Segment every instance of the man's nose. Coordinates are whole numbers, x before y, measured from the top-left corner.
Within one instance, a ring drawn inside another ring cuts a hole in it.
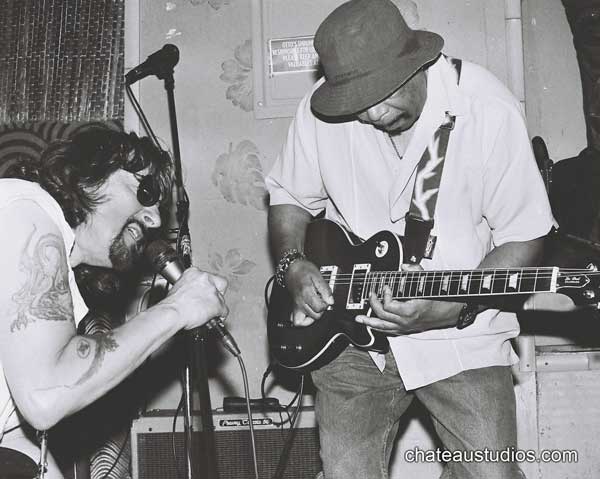
[[[378,103],[359,114],[359,118],[364,121],[371,123],[378,123],[385,114],[387,112],[387,108],[384,103]]]
[[[158,204],[149,207],[145,207],[136,215],[141,222],[149,229],[158,228],[161,224],[161,218],[159,209]]]

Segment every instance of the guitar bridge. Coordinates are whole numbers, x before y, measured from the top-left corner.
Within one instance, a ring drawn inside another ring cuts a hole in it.
[[[331,291],[334,292],[335,282],[337,275],[338,270],[338,266],[332,265],[328,266],[321,266],[320,269],[321,274],[325,280],[328,284]],[[327,307],[327,310],[333,310],[331,305]]]
[[[364,292],[367,276],[371,268],[371,264],[366,263],[362,264],[354,264],[350,284],[347,301],[346,309],[351,310],[359,310],[364,308],[367,300],[364,296]]]

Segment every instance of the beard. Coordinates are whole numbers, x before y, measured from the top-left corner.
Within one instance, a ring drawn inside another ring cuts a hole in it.
[[[145,225],[133,218],[129,218],[120,232],[112,241],[109,250],[109,258],[114,269],[121,272],[130,271],[139,261],[142,255],[147,242],[147,234]],[[140,237],[136,239],[132,237],[127,228],[132,223],[138,225],[142,233]]]

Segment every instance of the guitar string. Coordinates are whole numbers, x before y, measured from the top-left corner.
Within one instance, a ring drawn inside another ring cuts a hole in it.
[[[439,281],[444,278],[431,278],[432,275],[439,275],[440,277],[454,275],[456,278],[452,281],[457,281],[466,276],[481,278],[488,276],[494,276],[497,278],[508,278],[519,272],[521,277],[534,278],[551,278],[555,275],[552,271],[536,272],[521,272],[517,270],[506,270],[509,274],[502,276],[493,272],[476,271],[472,271],[468,273],[460,271],[392,271],[388,272],[382,271],[367,272],[366,275],[371,278],[388,275],[403,276],[413,276],[413,278],[408,278],[408,281],[413,281],[420,282],[420,278],[414,278],[414,276],[425,277],[425,281]],[[600,272],[596,272],[587,270],[570,270],[568,274],[562,271],[558,273],[558,277],[578,274],[588,276],[599,276]],[[350,278],[364,277],[366,273],[359,273],[338,273],[334,275],[336,279],[341,278]],[[501,271],[495,270],[499,273]]]
[[[399,270],[381,271],[377,270],[373,271],[368,271],[367,274],[394,274],[398,273],[407,274],[476,274],[490,274],[494,272],[522,272],[527,274],[542,273],[554,273],[553,267],[545,267],[537,268],[533,267],[529,268],[508,267],[506,268],[491,268],[467,270]],[[566,272],[572,273],[576,272],[581,274],[600,275],[600,271],[579,268],[567,269],[559,268],[559,274]],[[344,275],[349,275],[356,274],[356,272],[352,272],[350,273],[336,273],[337,276]],[[364,271],[358,270],[358,273],[363,273]]]
[[[410,283],[418,283],[422,282],[431,283],[443,282],[447,281],[455,283],[465,281],[465,277],[469,276],[469,281],[478,280],[484,281],[484,278],[491,276],[486,274],[476,275],[476,274],[457,276],[452,279],[448,279],[448,276],[444,277],[427,277],[423,275],[417,278],[411,277],[407,274],[393,274],[395,281],[400,280]],[[369,282],[379,282],[381,277],[393,275],[382,275],[370,273],[366,279],[363,274],[355,275],[336,275],[334,280],[336,284],[348,284],[362,280]],[[522,274],[520,281],[535,279],[553,279],[555,275],[549,274]],[[501,276],[497,275],[491,282],[509,281],[511,275]],[[596,277],[600,273],[587,273],[582,276]],[[572,275],[577,276],[580,273]]]

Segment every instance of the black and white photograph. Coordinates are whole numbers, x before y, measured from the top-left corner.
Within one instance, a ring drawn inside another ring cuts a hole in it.
[[[0,479],[595,479],[600,477],[600,158],[600,0],[0,0]]]

